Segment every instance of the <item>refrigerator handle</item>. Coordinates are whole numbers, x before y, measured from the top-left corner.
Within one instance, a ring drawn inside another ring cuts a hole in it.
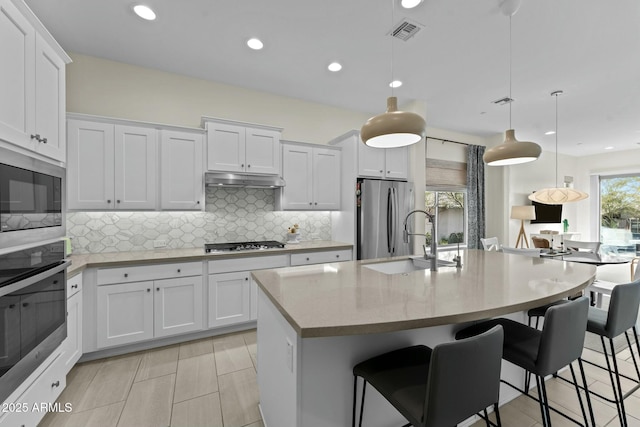
[[[386,226],[387,226],[386,234],[387,238],[387,243],[388,253],[391,253],[392,249],[391,244],[391,236],[392,226],[391,222],[392,202],[392,195],[391,188],[388,189],[387,200],[387,219],[386,217],[387,222]]]
[[[392,187],[392,236],[391,240],[392,244],[392,251],[391,251],[394,256],[396,255],[396,245],[398,221],[398,202],[397,189],[394,187]]]

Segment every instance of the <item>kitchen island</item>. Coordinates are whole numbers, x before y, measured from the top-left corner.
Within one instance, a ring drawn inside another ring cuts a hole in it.
[[[409,259],[370,260],[256,271],[252,274],[259,287],[258,306],[258,377],[261,410],[266,427],[321,427],[350,425],[353,387],[352,367],[361,360],[392,349],[420,343],[432,346],[452,340],[455,332],[469,322],[497,316],[507,316],[516,320],[524,320],[524,310],[579,293],[595,279],[595,266],[477,250],[464,250],[462,268],[442,267],[436,272],[414,267]],[[368,388],[365,418],[368,426],[402,425],[403,419],[375,390]],[[522,385],[523,376],[519,369],[504,361],[502,376]],[[510,389],[502,388],[501,403],[516,396]]]

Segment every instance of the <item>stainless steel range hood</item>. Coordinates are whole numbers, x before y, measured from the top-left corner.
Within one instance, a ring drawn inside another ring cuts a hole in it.
[[[232,173],[218,172],[207,172],[205,175],[205,185],[208,186],[233,187],[264,188],[279,188],[285,186],[285,182],[280,176],[264,175],[245,175]]]

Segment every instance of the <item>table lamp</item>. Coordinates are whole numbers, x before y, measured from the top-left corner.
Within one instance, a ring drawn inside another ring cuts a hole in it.
[[[531,205],[527,205],[523,206],[512,206],[510,219],[521,219],[521,224],[515,247],[524,247],[524,243],[528,249],[529,245],[526,235],[524,227],[524,220],[531,220],[536,219],[535,211],[535,207]]]

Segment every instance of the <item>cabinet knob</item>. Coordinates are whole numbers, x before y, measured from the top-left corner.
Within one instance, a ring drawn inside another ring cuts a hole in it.
[[[22,306],[25,307],[29,306],[29,303],[23,303]]]
[[[47,143],[47,138],[43,138],[39,141],[45,144]]]
[[[248,164],[247,167],[250,168],[251,166],[252,165]]]
[[[60,382],[59,380],[54,383],[52,383],[52,388],[54,387],[58,387],[60,386]]]
[[[158,291],[160,291],[160,288],[158,287],[155,289]]]
[[[39,134],[32,134],[30,135],[31,139],[37,139],[35,140],[40,141],[41,138]]]
[[[313,204],[317,205],[319,203],[316,202]]]
[[[107,203],[110,204],[111,202],[110,198],[109,200],[108,198]]]
[[[11,309],[15,308],[15,304],[10,304],[9,307]]]
[[[146,291],[149,292],[150,292],[150,288],[147,288]]]
[[[312,202],[309,202],[309,205],[312,205]]]
[[[339,253],[337,256],[336,254],[336,258],[339,258],[340,257]]]
[[[248,281],[249,280],[248,277],[245,277],[245,281]]]
[[[181,269],[177,269],[177,272],[180,273],[181,273]]]
[[[128,273],[125,273],[124,276],[126,279],[128,277]]]
[[[196,204],[200,204],[200,201],[196,201]]]
[[[78,287],[78,285],[76,284],[74,285],[72,285],[71,288],[73,289],[77,289]]]
[[[387,174],[390,174],[390,171],[387,171]]]
[[[383,173],[383,170],[378,171],[381,173]]]
[[[117,202],[118,203],[122,202],[118,199]]]
[[[309,261],[311,259],[308,257],[307,256],[306,261]]]
[[[244,164],[241,164],[241,167],[244,168]]]

